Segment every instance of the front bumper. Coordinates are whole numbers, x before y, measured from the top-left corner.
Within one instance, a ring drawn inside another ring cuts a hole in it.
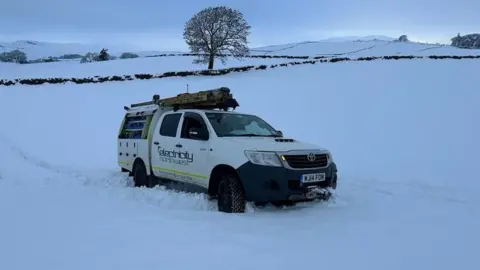
[[[320,188],[326,188],[334,186],[337,180],[337,169],[336,164],[332,162],[326,168],[303,170],[294,170],[282,167],[261,166],[248,162],[238,168],[237,170],[243,186],[247,200],[259,203],[264,203],[282,201],[301,201],[308,200],[307,194],[308,188],[314,186]],[[325,173],[326,177],[325,181],[315,183],[311,183],[307,185],[301,185],[300,178],[303,174],[310,174],[313,173]]]

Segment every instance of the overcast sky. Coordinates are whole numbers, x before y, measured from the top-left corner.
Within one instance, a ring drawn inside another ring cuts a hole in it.
[[[480,9],[480,0],[296,0],[137,0],[131,1],[123,0],[2,0],[2,11],[0,17],[0,41],[10,41],[24,39],[60,42],[92,42],[106,44],[128,45],[147,50],[152,49],[173,50],[186,48],[182,35],[185,22],[195,13],[206,7],[214,5],[225,5],[240,10],[252,28],[249,40],[251,46],[256,46],[322,39],[334,36],[350,36],[383,35],[397,37],[402,34],[406,34],[413,40],[436,42],[444,43],[459,32],[463,34],[480,31],[478,16]]]

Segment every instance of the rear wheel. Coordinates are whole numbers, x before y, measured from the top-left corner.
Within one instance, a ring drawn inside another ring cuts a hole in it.
[[[145,166],[143,163],[144,162],[139,162],[135,164],[133,171],[133,176],[134,186],[137,187],[148,186],[149,184],[149,178],[147,174]]]
[[[219,211],[229,213],[244,213],[246,206],[244,191],[239,179],[235,175],[229,174],[224,174],[219,184],[218,189],[218,207]]]

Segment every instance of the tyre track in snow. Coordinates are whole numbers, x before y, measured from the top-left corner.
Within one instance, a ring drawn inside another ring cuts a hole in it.
[[[51,172],[68,176],[78,177],[83,176],[81,172],[73,169],[57,165],[53,165],[47,161],[34,157],[19,147],[14,144],[11,140],[1,134],[0,135],[0,143],[4,143],[5,146],[11,149],[12,152],[16,154],[19,158],[23,160],[28,164],[35,167],[39,167]]]
[[[203,194],[195,194],[166,189],[165,187],[159,186],[153,188],[133,187],[133,182],[127,173],[123,173],[119,171],[108,170],[98,170],[87,172],[68,167],[55,165],[40,158],[35,157],[24,150],[2,134],[0,134],[0,143],[9,149],[18,158],[28,166],[41,168],[52,173],[54,177],[47,177],[40,180],[48,180],[45,184],[66,183],[65,180],[70,180],[74,184],[79,184],[86,187],[90,187],[99,188],[103,191],[109,193],[104,196],[112,196],[137,203],[146,204],[163,209],[180,210],[217,211],[216,201],[211,201]],[[254,212],[254,206],[250,203],[247,207],[248,212]],[[26,166],[23,170],[30,170]],[[11,168],[16,171],[19,168]],[[10,159],[15,158],[10,156]]]
[[[119,171],[105,170],[98,170],[87,172],[68,167],[56,165],[37,157],[31,155],[2,134],[0,134],[0,143],[12,151],[12,153],[30,167],[37,167],[50,172],[59,177],[49,177],[41,180],[48,180],[49,184],[53,184],[60,181],[65,184],[65,180],[72,180],[73,184],[79,184],[86,187],[96,187],[108,192],[108,196],[113,195],[124,199],[141,203],[146,203],[153,206],[161,208],[168,208],[184,210],[188,210],[217,211],[205,196],[197,194],[190,194],[182,192],[167,190],[162,187],[150,188],[134,188],[130,177],[125,173]],[[22,170],[27,170],[30,168],[26,167]],[[16,171],[19,168],[11,168]],[[9,159],[15,158],[10,156]]]

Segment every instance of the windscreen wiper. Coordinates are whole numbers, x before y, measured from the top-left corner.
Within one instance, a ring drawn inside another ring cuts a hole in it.
[[[234,137],[238,137],[236,136],[241,137],[281,137],[278,135],[273,134],[269,135],[264,135],[251,133],[248,133],[244,134],[229,134],[224,136]]]

